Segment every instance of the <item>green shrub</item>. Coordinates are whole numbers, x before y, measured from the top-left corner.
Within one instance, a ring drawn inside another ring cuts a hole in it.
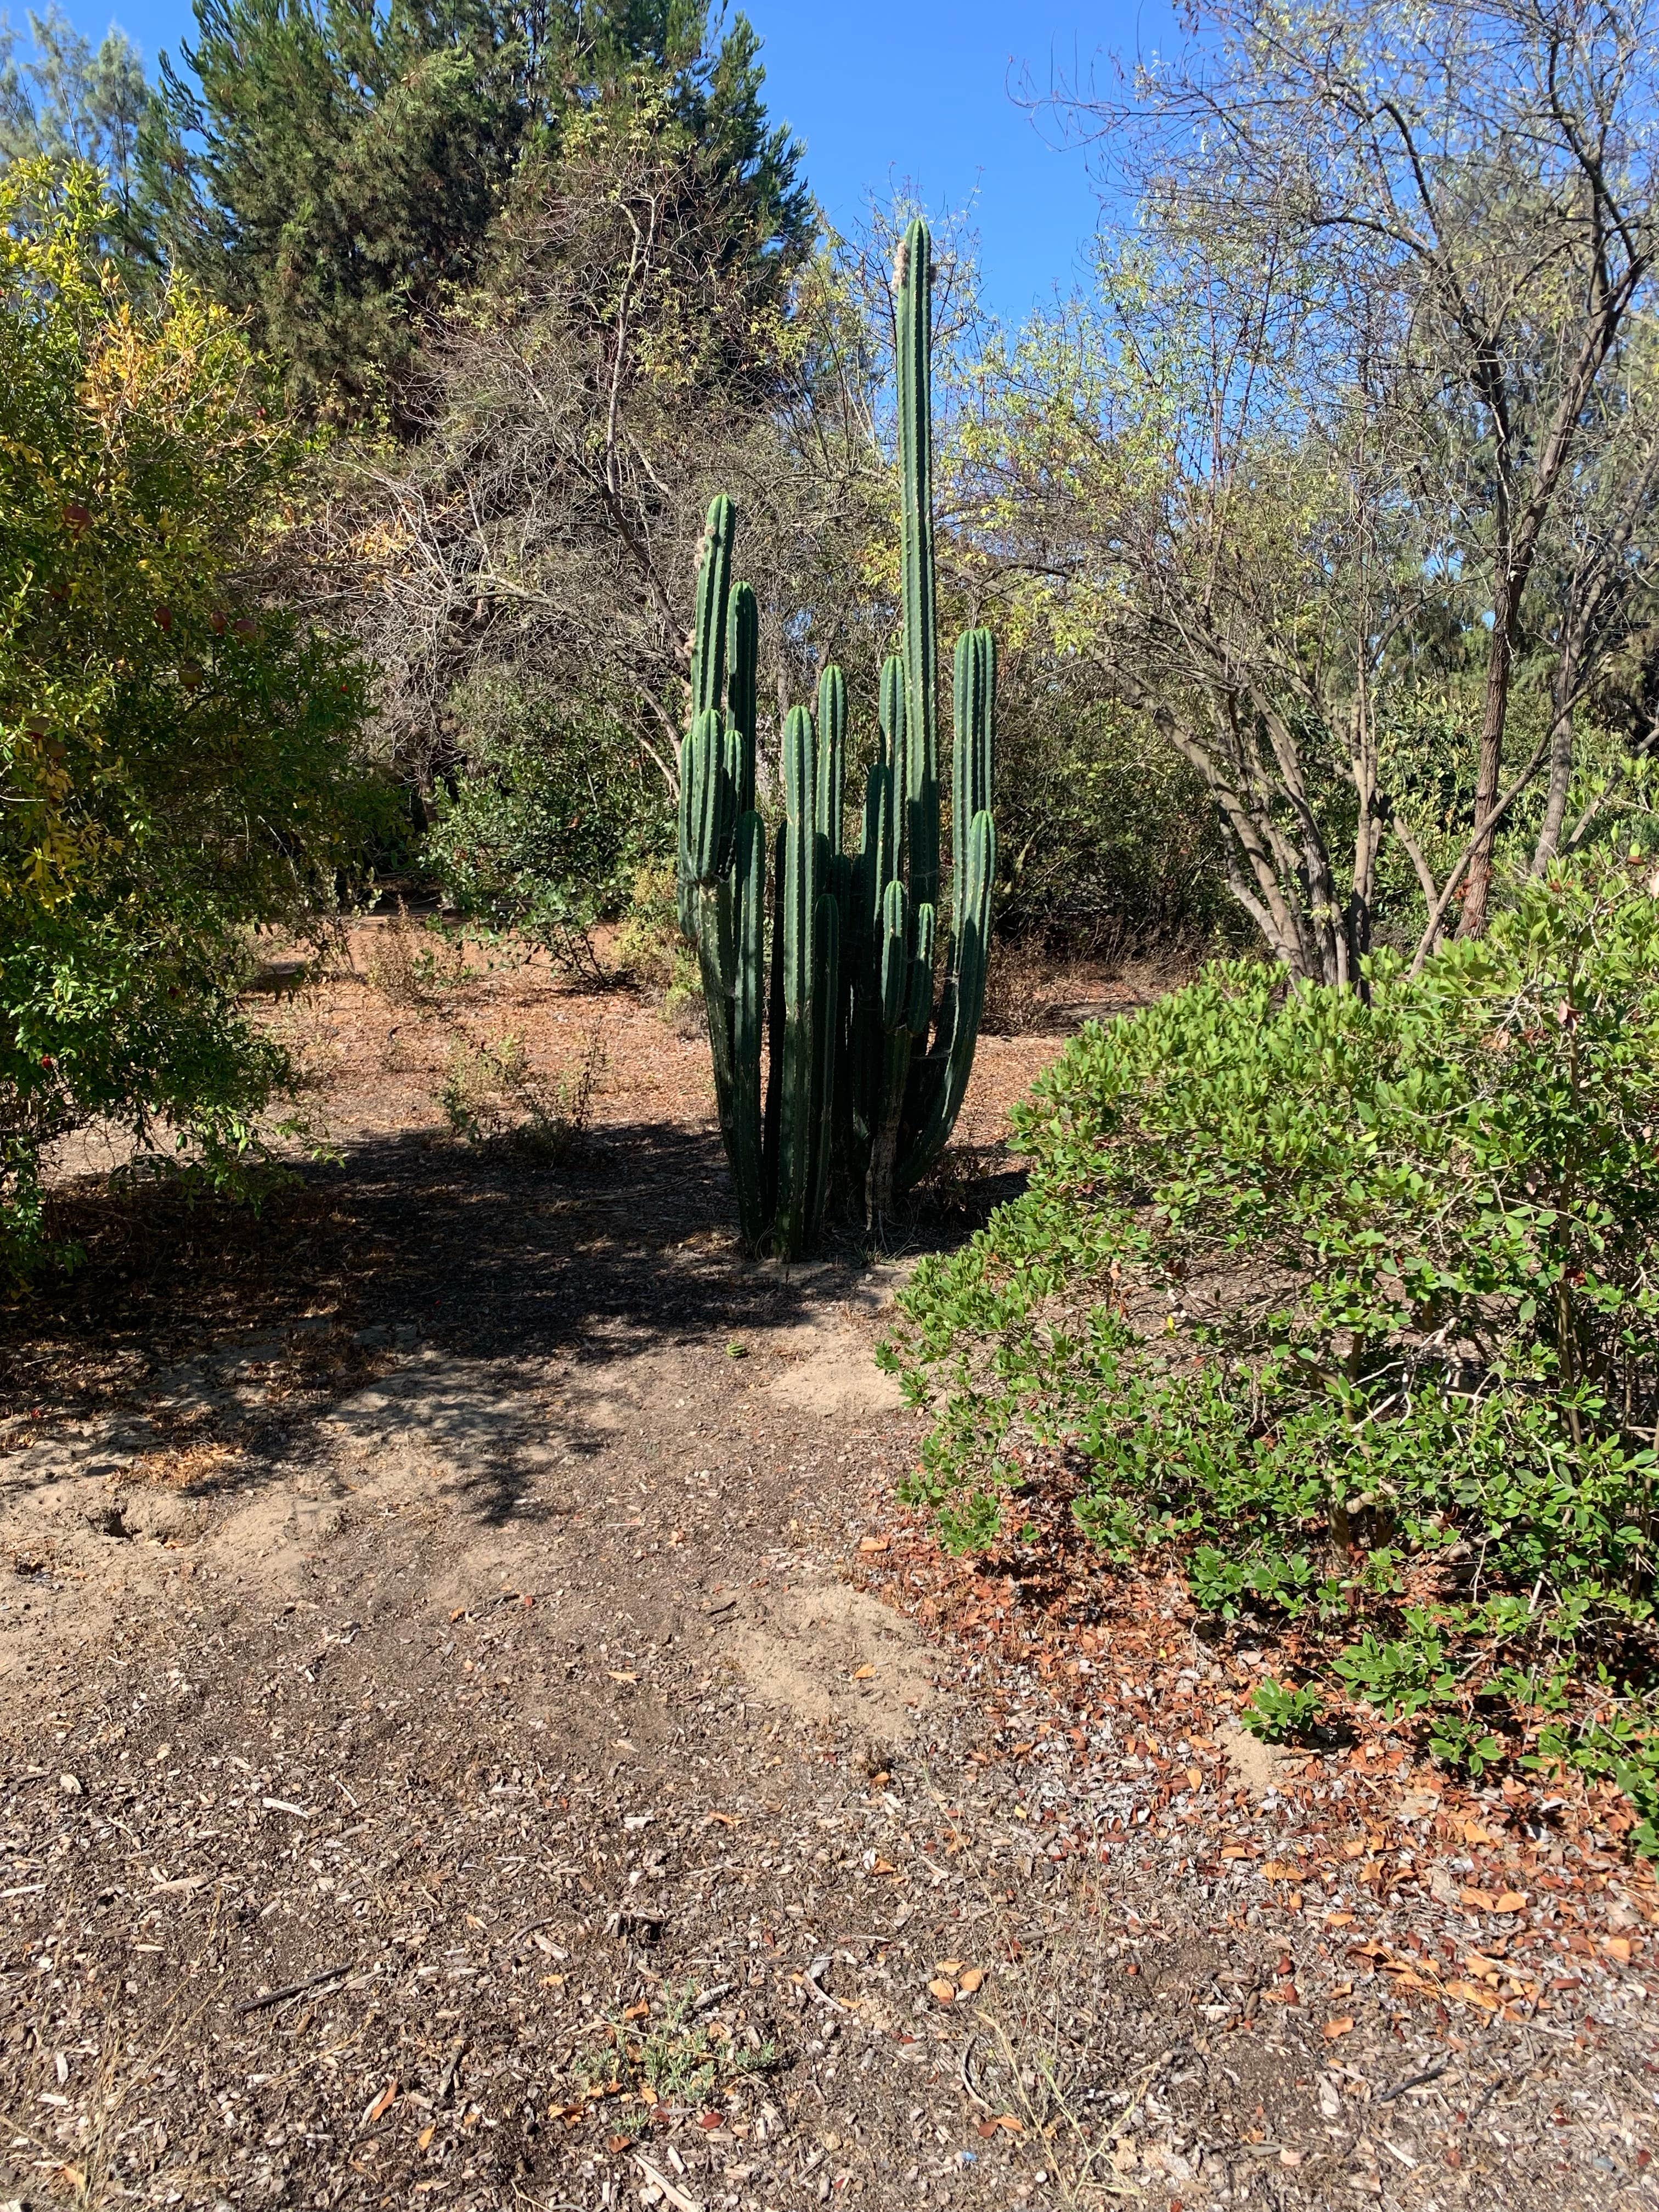
[[[246,580],[283,521],[307,450],[282,416],[236,322],[175,282],[151,305],[129,298],[98,244],[108,212],[94,169],[21,161],[0,174],[0,744],[7,801],[0,814],[0,1267],[25,1273],[45,1238],[40,1153],[52,1139],[100,1116],[127,1128],[143,1156],[178,1156],[219,1187],[238,1188],[262,1155],[262,1115],[292,1071],[239,1007],[258,925],[303,927],[308,909],[335,900],[337,871],[360,853],[386,810],[352,760],[368,708],[366,673],[353,653],[250,594]]]
[[[598,920],[622,910],[640,867],[672,848],[673,821],[669,795],[641,769],[638,748],[601,716],[584,710],[574,720],[561,718],[539,690],[492,674],[465,687],[453,703],[463,732],[464,761],[453,793],[440,797],[426,851],[452,908],[477,931],[513,933],[547,949],[556,960],[580,967],[590,961],[586,934]]]
[[[1201,945],[1218,950],[1242,941],[1241,916],[1226,885],[1224,834],[1200,779],[1144,716],[1098,695],[1063,653],[1041,661],[1015,643],[1008,653],[998,735],[999,933],[1004,939],[1036,938],[1056,951],[1097,952],[1113,958],[1130,951]]]
[[[659,999],[664,1020],[686,1035],[697,1033],[706,1026],[702,979],[696,948],[680,928],[676,868],[665,860],[636,870],[627,908],[611,956],[616,970],[640,988]]]
[[[1288,986],[1282,970],[1228,963],[1139,1015],[1082,1033],[1016,1118],[1034,1170],[1029,1188],[957,1257],[924,1261],[906,1295],[902,1365],[940,1401],[915,1491],[939,1505],[951,1534],[988,1541],[1031,1451],[1065,1455],[1083,1477],[1079,1518],[1115,1557],[1176,1547],[1200,1607],[1291,1622],[1328,1653],[1330,1680],[1390,1717],[1431,1717],[1437,1755],[1483,1769],[1502,1730],[1523,1735],[1553,1709],[1548,1756],[1596,1743],[1652,1678],[1654,1427],[1659,1411],[1659,913],[1639,866],[1557,877],[1527,890],[1485,942],[1452,945],[1413,981],[1391,955],[1369,964],[1366,994]]]
[[[1244,1727],[1252,1734],[1264,1741],[1273,1742],[1305,1740],[1319,1720],[1321,1703],[1318,1692],[1310,1686],[1297,1688],[1271,1677],[1262,1680],[1241,1713]]]
[[[550,1082],[533,1066],[522,1039],[510,1032],[491,1042],[457,1034],[452,1044],[438,1100],[453,1135],[471,1146],[510,1145],[544,1165],[562,1166],[578,1158],[585,1149],[595,1095],[605,1058],[602,1031],[597,1026],[590,1036],[580,1064]]]

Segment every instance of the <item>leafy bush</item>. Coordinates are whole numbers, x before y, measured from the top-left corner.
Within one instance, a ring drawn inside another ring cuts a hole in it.
[[[393,1006],[428,1009],[439,1004],[468,978],[463,945],[424,921],[412,920],[401,896],[392,917],[380,931],[368,957],[367,969],[369,985]]]
[[[663,860],[637,870],[627,911],[612,950],[612,965],[638,988],[659,998],[663,1018],[681,1035],[702,1034],[707,1026],[702,984],[696,949],[680,927],[677,872],[672,863]]]
[[[1002,875],[998,895],[999,930],[1005,939],[1034,936],[1054,949],[1117,956],[1152,947],[1199,944],[1217,951],[1242,941],[1239,917],[1226,885],[1224,835],[1197,773],[1176,754],[1147,718],[1099,696],[1063,654],[1042,659],[1016,646],[1008,655],[999,732],[998,807]]]
[[[1265,1741],[1277,1742],[1305,1739],[1321,1717],[1319,1692],[1310,1686],[1297,1688],[1270,1677],[1260,1684],[1241,1714],[1246,1729]]]
[[[508,678],[489,675],[465,686],[454,702],[465,732],[466,766],[437,809],[426,854],[455,910],[477,928],[515,933],[546,948],[556,959],[580,966],[589,959],[586,934],[598,919],[621,910],[641,866],[672,848],[672,818],[666,790],[641,767],[637,747],[596,714],[562,721],[542,694]]]
[[[1441,1755],[1484,1767],[1499,1728],[1535,1741],[1534,1757],[1589,1756],[1617,1716],[1640,1742],[1652,1663],[1654,1427],[1658,1413],[1659,913],[1642,864],[1531,886],[1483,942],[1452,945],[1413,981],[1391,955],[1369,963],[1366,994],[1288,985],[1282,969],[1228,963],[1142,1014],[1082,1033],[1017,1117],[1032,1182],[957,1258],[924,1261],[904,1298],[908,1382],[942,1398],[918,1483],[957,1541],[988,1540],[1033,1448],[1068,1462],[1084,1527],[1119,1559],[1161,1545],[1180,1549],[1195,1602],[1226,1619],[1249,1610],[1328,1653],[1330,1679],[1389,1717],[1431,1717]]]
[[[283,1054],[238,1009],[257,925],[303,925],[307,907],[336,899],[336,871],[351,860],[382,811],[374,788],[353,768],[352,744],[368,711],[365,672],[352,653],[250,596],[244,580],[276,527],[306,450],[280,416],[237,325],[176,283],[151,307],[131,301],[97,245],[107,213],[97,171],[31,160],[0,173],[0,734],[7,802],[0,825],[0,1261],[23,1272],[44,1238],[40,1157],[46,1143],[95,1116],[125,1126],[145,1153],[180,1152],[218,1185],[236,1187],[260,1152],[261,1115],[291,1073]]]
[[[508,1032],[492,1042],[457,1036],[449,1055],[439,1100],[453,1134],[471,1145],[509,1144],[545,1165],[566,1165],[582,1152],[591,1122],[593,1097],[605,1063],[602,1033],[597,1027],[589,1037],[581,1062],[574,1070],[550,1083],[534,1066],[521,1037]]]

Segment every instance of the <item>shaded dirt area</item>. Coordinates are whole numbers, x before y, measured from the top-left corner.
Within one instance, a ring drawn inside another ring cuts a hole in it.
[[[1050,2204],[1574,2206],[1648,2203],[1656,2014],[1644,1978],[1652,1889],[1606,1838],[1559,1850],[1504,1804],[1451,1808],[1401,1753],[1285,1764],[1218,1728],[1238,1662],[1198,1643],[1176,1593],[1149,1584],[1085,1621],[1058,1613],[1042,1558],[955,1568],[893,1506],[923,1431],[870,1356],[908,1249],[790,1270],[745,1261],[733,1243],[702,1049],[631,1000],[562,991],[531,967],[434,983],[407,1000],[349,979],[275,1011],[314,1070],[310,1099],[337,1150],[250,1220],[161,1195],[64,1194],[88,1264],[7,1346],[1,1478],[0,2195],[32,2204],[796,2207]],[[460,1053],[516,1037],[550,1113],[599,1034],[605,1061],[579,1142],[463,1144],[440,1103]],[[915,1225],[911,1250],[962,1234],[1012,1182],[1000,1120],[1057,1041],[988,1039],[960,1152]]]

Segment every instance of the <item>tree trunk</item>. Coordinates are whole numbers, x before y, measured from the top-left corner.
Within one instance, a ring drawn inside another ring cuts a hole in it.
[[[1492,641],[1486,675],[1474,809],[1477,840],[1468,864],[1458,937],[1473,938],[1485,933],[1495,837],[1489,823],[1498,803],[1508,702],[1514,659],[1520,580],[1512,570],[1506,570],[1495,599]]]
[[[1542,876],[1558,851],[1569,799],[1574,754],[1576,695],[1577,687],[1577,638],[1570,626],[1564,634],[1561,653],[1553,687],[1553,716],[1551,732],[1548,787],[1544,817],[1529,871],[1534,877]]]

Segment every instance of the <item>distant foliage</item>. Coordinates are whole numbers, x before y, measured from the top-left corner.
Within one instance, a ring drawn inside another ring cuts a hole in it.
[[[492,932],[511,932],[545,948],[558,960],[579,963],[587,957],[586,936],[595,921],[623,908],[641,866],[671,847],[672,818],[664,787],[623,733],[596,714],[562,714],[535,688],[502,678],[481,677],[457,697],[468,737],[466,763],[455,774],[453,791],[437,797],[428,850],[454,908],[469,924]]]
[[[216,1182],[234,1184],[257,1149],[260,1117],[287,1065],[238,1010],[256,924],[299,921],[313,900],[327,898],[379,813],[379,796],[353,765],[352,746],[368,713],[365,672],[354,654],[252,595],[244,582],[304,455],[234,321],[179,283],[151,307],[135,305],[97,250],[106,210],[95,170],[16,162],[0,175],[0,758],[7,804],[0,816],[0,1247],[13,1267],[25,1266],[41,1234],[40,1148],[52,1138],[100,1115],[127,1127],[143,1147],[182,1152]]]
[[[1009,655],[1003,686],[1007,702],[1000,734],[1000,798],[1004,830],[998,913],[1000,933],[1106,957],[1153,945],[1213,946],[1239,940],[1239,918],[1227,892],[1223,830],[1200,778],[1160,738],[1148,718],[1067,684],[1052,662],[1017,652]]]
[[[102,171],[118,215],[118,229],[131,215],[137,180],[140,134],[150,99],[139,53],[124,32],[112,25],[95,51],[52,0],[43,14],[28,11],[33,52],[26,62],[16,59],[16,34],[9,22],[0,16],[0,157],[8,161],[37,158],[89,162]]]
[[[706,4],[517,4],[517,0],[393,0],[385,8],[272,6],[265,0],[194,0],[196,36],[162,71],[162,86],[143,146],[143,217],[153,249],[251,319],[258,338],[286,365],[292,396],[309,414],[353,425],[383,417],[402,435],[414,427],[404,406],[428,322],[481,275],[490,256],[495,221],[524,159],[540,160],[559,147],[573,121],[628,93],[630,71],[660,73],[687,129],[787,234],[805,235],[811,216],[787,134],[755,131],[755,36],[741,16],[723,33],[710,25]]]
[[[957,1259],[925,1261],[905,1299],[911,1382],[945,1393],[921,1484],[957,1541],[992,1541],[1027,1449],[1062,1455],[1081,1482],[1076,1512],[1109,1557],[1173,1547],[1199,1606],[1226,1620],[1249,1614],[1294,1632],[1324,1677],[1387,1715],[1421,1721],[1440,1754],[1482,1767],[1501,1756],[1572,1757],[1623,1779],[1650,1820],[1659,1810],[1659,1754],[1644,1749],[1654,1683],[1654,1430],[1659,1399],[1659,915],[1643,861],[1536,884],[1481,942],[1455,945],[1410,979],[1394,955],[1368,963],[1368,993],[1289,985],[1282,969],[1223,964],[1149,1011],[1079,1037],[1019,1118],[1036,1167],[1030,1188]],[[1258,1704],[1253,1724],[1290,1731],[1311,1716],[1279,1698]]]

